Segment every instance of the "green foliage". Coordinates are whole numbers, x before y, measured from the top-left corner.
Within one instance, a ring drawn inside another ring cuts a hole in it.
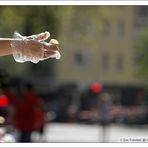
[[[1,37],[12,36],[14,31],[18,31],[24,35],[29,35],[42,32],[47,30],[48,31],[50,32],[53,37],[58,34],[58,27],[59,23],[56,17],[56,11],[57,7],[51,6],[1,6],[0,9],[0,14],[1,12],[0,19],[0,31]]]
[[[1,37],[9,37],[11,35],[12,37],[12,35],[15,30],[19,30],[22,31],[21,29],[21,25],[22,26],[24,21],[22,17],[19,15],[17,14],[19,14],[17,9],[14,8],[16,7],[7,7],[1,6],[0,9],[0,33]]]
[[[13,37],[14,30],[15,31],[17,31],[23,35],[26,35],[37,34],[41,32],[48,31],[51,33],[51,38],[57,38],[58,40],[58,35],[60,23],[59,19],[57,17],[57,13],[59,9],[59,7],[55,6],[0,6],[0,36],[1,38],[8,37]],[[8,56],[3,58],[1,56],[0,61],[0,66],[5,68],[6,67],[7,67],[7,71],[13,73],[11,72],[19,71],[17,72],[18,74],[20,70],[23,73],[27,73],[26,66],[32,74],[36,74],[35,73],[44,75],[45,74],[49,76],[52,76],[54,72],[55,64],[54,65],[54,60],[49,60],[42,62],[41,62],[37,65],[33,66],[35,65],[31,63],[24,63],[23,65],[15,62],[12,60],[12,56]]]

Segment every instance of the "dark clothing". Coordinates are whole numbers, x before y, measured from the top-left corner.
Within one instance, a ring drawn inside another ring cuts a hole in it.
[[[29,90],[25,92],[22,97],[18,102],[16,106],[15,117],[15,125],[18,130],[21,131],[20,142],[30,142],[31,140],[31,136],[32,132],[36,130],[41,127],[41,123],[43,123],[43,114],[40,105],[42,101],[42,100],[33,90]]]
[[[19,142],[31,142],[31,132],[22,131],[20,137]]]
[[[103,125],[105,125],[109,123],[111,119],[110,118],[110,111],[111,107],[109,103],[107,104],[102,104],[102,105],[99,110],[100,116],[100,123]]]

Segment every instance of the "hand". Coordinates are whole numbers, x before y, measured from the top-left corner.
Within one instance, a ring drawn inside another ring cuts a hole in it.
[[[22,62],[30,61],[34,63],[39,63],[37,62],[42,61],[49,58],[54,58],[59,59],[60,57],[59,48],[58,44],[59,45],[58,41],[54,39],[51,39],[49,43],[45,42],[46,39],[50,36],[49,32],[46,32],[35,35],[32,35],[27,37],[23,36],[18,33],[15,33],[15,38],[20,39],[16,41],[12,41],[11,45],[13,50],[13,55],[16,61],[19,62],[24,63]]]
[[[42,33],[35,35],[28,36],[27,39],[32,39],[38,41],[42,44],[44,53],[43,54],[42,56],[44,57],[40,58],[42,60],[50,58],[50,57],[58,59],[60,58],[60,54],[57,52],[59,49],[58,44],[59,46],[59,42],[57,40],[53,39],[51,39],[49,43],[48,43],[44,41],[50,37],[50,33],[49,32],[45,32],[43,33]]]

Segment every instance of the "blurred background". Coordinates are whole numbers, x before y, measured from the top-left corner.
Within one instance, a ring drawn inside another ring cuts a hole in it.
[[[0,37],[12,37],[15,30],[23,35],[27,36],[33,34],[37,34],[48,30],[51,34],[51,38],[56,38],[60,43],[60,52],[63,57],[59,60],[51,59],[34,64],[29,62],[23,63],[16,63],[12,56],[0,57],[0,115],[0,141],[5,142],[148,142],[148,107],[148,36],[148,6],[0,6]]]

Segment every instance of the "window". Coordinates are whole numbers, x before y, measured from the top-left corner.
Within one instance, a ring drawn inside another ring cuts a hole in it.
[[[110,34],[111,27],[110,26],[110,22],[107,20],[105,20],[103,24],[103,35],[105,35],[106,36]]]
[[[124,59],[123,55],[119,54],[118,54],[116,58],[116,69],[119,71],[123,70],[124,64]]]
[[[73,17],[71,18],[70,31],[71,29],[70,34],[72,30],[73,34],[79,35],[79,34],[83,35],[87,35],[90,29],[91,25],[91,21],[89,21],[88,16],[83,14],[82,10],[80,11],[81,10],[77,10],[76,12],[75,10]]]
[[[88,64],[89,60],[89,56],[86,49],[85,51],[82,50],[78,50],[75,54],[74,59],[76,64],[80,66],[86,66]]]
[[[108,53],[103,53],[101,59],[101,63],[102,67],[101,65],[103,71],[108,71],[109,70],[110,58]]]
[[[139,16],[144,17],[148,16],[148,6],[141,6],[139,10]]]
[[[119,37],[123,37],[125,32],[125,25],[123,21],[119,21],[118,24],[117,29],[117,33]]]

